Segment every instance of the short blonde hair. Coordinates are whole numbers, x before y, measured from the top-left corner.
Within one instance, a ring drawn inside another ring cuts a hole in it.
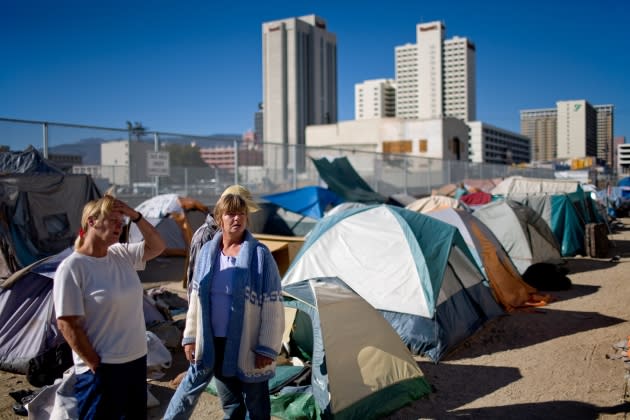
[[[246,202],[250,213],[256,212],[261,209],[255,202],[252,197],[251,192],[245,187],[239,184],[234,184],[227,187],[220,196],[224,196],[230,194],[241,196]]]
[[[75,249],[78,249],[83,243],[84,235],[87,231],[90,218],[94,218],[99,221],[101,221],[107,217],[112,212],[115,199],[112,195],[106,195],[99,199],[90,201],[86,203],[83,209],[82,215],[79,235],[75,241]]]

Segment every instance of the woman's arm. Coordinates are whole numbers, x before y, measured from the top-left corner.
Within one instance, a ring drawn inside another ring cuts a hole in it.
[[[85,362],[90,369],[94,372],[100,363],[100,358],[88,338],[83,327],[83,317],[79,316],[63,316],[58,318],[57,319],[57,324],[59,329],[67,342],[74,352],[78,354],[81,359]]]
[[[166,249],[166,244],[161,236],[154,226],[142,217],[139,221],[135,222],[143,236],[144,240],[144,250],[143,261],[148,261],[160,255]],[[140,213],[136,211],[136,219]],[[133,217],[132,215],[132,220],[137,220]]]
[[[144,239],[144,250],[143,261],[148,261],[160,255],[165,250],[166,245],[163,239],[155,227],[145,220],[142,214],[129,207],[126,203],[117,199],[114,202],[113,210],[117,211],[130,218],[130,220],[136,224]]]

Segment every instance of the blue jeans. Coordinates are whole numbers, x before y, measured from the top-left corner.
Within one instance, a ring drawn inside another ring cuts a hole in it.
[[[215,360],[214,369],[203,368],[196,364],[191,363],[186,375],[178,387],[170,401],[164,416],[164,420],[189,419],[200,395],[205,389],[214,375],[219,396],[224,413],[224,419],[270,419],[270,403],[268,381],[257,383],[245,383],[235,377],[223,377],[221,371],[225,346],[225,338],[214,338]]]
[[[147,415],[146,355],[131,362],[120,364],[100,364],[95,373],[89,371],[77,375],[74,388],[80,419],[146,419]]]

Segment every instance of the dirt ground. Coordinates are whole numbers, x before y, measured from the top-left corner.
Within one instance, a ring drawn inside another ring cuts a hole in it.
[[[434,390],[432,394],[390,415],[387,419],[505,419],[630,419],[629,362],[606,357],[615,354],[614,344],[628,338],[630,332],[630,219],[619,219],[623,225],[609,236],[612,246],[608,258],[598,259],[577,257],[566,259],[573,285],[571,290],[551,293],[557,300],[547,306],[528,311],[518,311],[494,320],[437,364],[418,357],[418,363]],[[187,367],[182,352],[176,351],[172,366],[161,380],[152,382],[151,391],[162,404],[149,412],[149,419],[160,419],[174,390],[170,381]],[[32,389],[24,376],[0,371],[0,419],[18,419],[11,408],[15,401],[7,394],[14,390]],[[204,393],[191,418],[222,419],[222,413],[216,397]],[[184,292],[180,285],[172,284],[173,291]],[[620,257],[618,261],[610,261],[615,254]]]

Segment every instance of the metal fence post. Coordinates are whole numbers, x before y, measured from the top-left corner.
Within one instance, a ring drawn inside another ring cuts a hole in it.
[[[239,184],[238,173],[238,140],[234,139],[233,143],[234,151],[234,184]]]
[[[48,158],[48,123],[44,122],[42,126],[43,126],[43,154],[44,158]]]
[[[405,154],[404,159],[404,163],[403,167],[404,173],[404,194],[408,195],[408,158]]]
[[[154,134],[154,152],[159,152],[159,135],[156,131]],[[155,195],[159,195],[159,176],[155,175],[154,178],[155,191]],[[169,171],[170,173],[170,169],[169,167]],[[170,161],[169,164],[170,166]]]

